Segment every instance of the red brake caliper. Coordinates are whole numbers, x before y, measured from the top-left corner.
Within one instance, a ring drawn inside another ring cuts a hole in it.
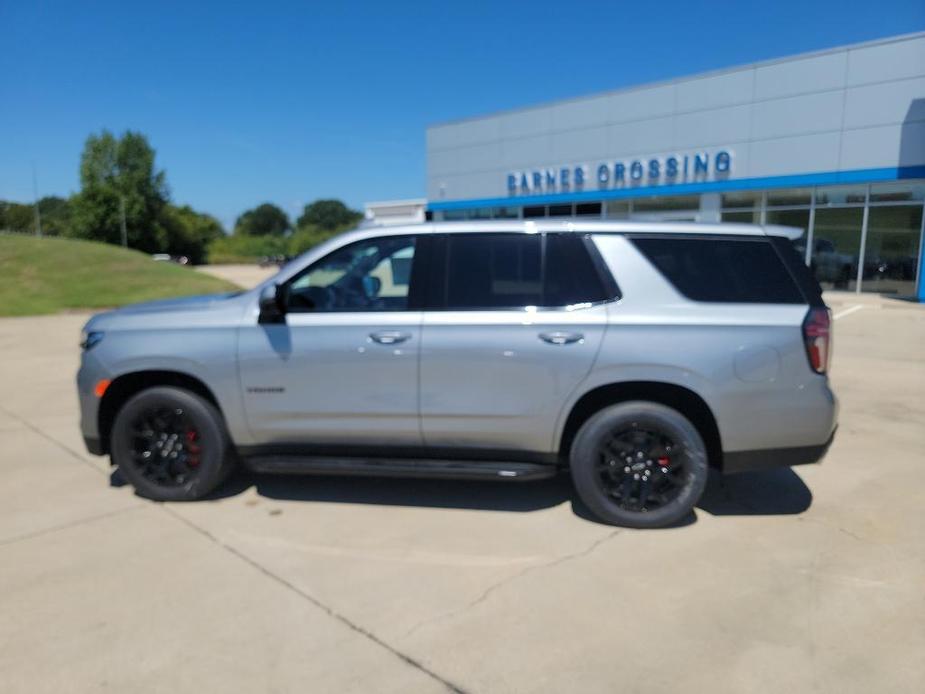
[[[198,466],[200,459],[200,455],[201,449],[197,442],[198,438],[197,432],[193,429],[188,429],[186,433],[187,464],[192,467]]]
[[[669,458],[666,456],[662,456],[657,459],[658,464],[662,467],[668,467],[668,466],[670,462]]]

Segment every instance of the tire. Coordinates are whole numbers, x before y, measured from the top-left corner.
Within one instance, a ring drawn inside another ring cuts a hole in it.
[[[648,401],[629,401],[602,409],[587,420],[578,431],[570,450],[570,466],[573,482],[579,497],[598,518],[610,524],[636,528],[656,528],[675,524],[689,515],[703,493],[708,479],[708,462],[705,444],[697,429],[688,419],[672,408]]]
[[[192,501],[209,494],[225,480],[233,468],[230,440],[221,415],[214,405],[195,393],[180,388],[163,386],[146,389],[131,397],[117,413],[111,433],[110,448],[112,461],[140,496],[159,501]]]

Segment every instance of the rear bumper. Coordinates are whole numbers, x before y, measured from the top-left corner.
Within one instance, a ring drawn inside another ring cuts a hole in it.
[[[768,469],[778,467],[788,467],[818,462],[824,457],[833,442],[837,427],[826,442],[820,445],[788,448],[765,449],[746,451],[725,452],[723,456],[723,474],[731,474],[741,472]]]

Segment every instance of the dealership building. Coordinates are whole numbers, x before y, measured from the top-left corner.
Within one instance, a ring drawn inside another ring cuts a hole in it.
[[[518,219],[562,217],[638,220],[730,221],[781,224],[806,229],[799,247],[825,287],[925,297],[925,284],[922,280],[923,208],[925,201],[925,32],[731,68],[668,81],[435,125],[427,130],[427,201],[417,201],[433,220]]]

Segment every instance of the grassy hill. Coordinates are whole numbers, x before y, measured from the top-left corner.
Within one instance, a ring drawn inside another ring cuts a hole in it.
[[[154,299],[234,290],[239,288],[224,281],[172,263],[157,262],[140,252],[95,242],[49,237],[39,239],[32,236],[0,233],[0,315],[10,316],[54,313],[67,310],[105,308]]]

